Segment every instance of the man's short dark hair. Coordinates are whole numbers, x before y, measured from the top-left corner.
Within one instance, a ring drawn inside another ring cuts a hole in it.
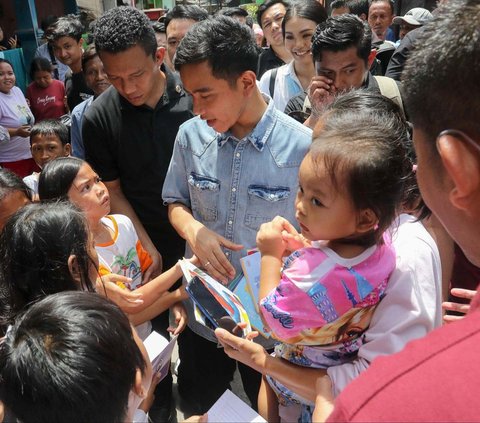
[[[153,22],[152,25],[152,27],[155,33],[159,33],[164,34],[166,33],[166,30],[164,22]]]
[[[247,18],[246,17],[248,16],[248,12],[244,9],[240,7],[230,7],[222,9],[217,13],[220,15],[228,16],[234,18],[232,17],[238,16]]]
[[[32,128],[30,136],[31,142],[36,135],[44,136],[53,135],[57,137],[64,146],[70,142],[68,128],[58,119],[47,119],[39,122],[35,124]]]
[[[145,364],[142,354],[135,342],[130,324],[126,316],[116,305],[94,293],[66,291],[48,296],[28,309],[15,323],[0,346],[0,400],[24,423],[39,422],[43,423],[66,422],[122,422],[126,416],[129,393],[134,384],[137,369],[144,370]]]
[[[451,0],[440,7],[433,20],[424,26],[414,49],[408,58],[402,78],[408,115],[415,127],[423,131],[431,143],[432,151],[436,151],[435,140],[441,131],[447,129],[457,129],[461,130],[476,140],[480,139],[480,122],[479,118],[480,102],[480,79],[477,72],[480,67],[480,4],[477,0]]]
[[[123,6],[111,9],[104,13],[96,22],[94,33],[94,41],[98,53],[106,52],[114,54],[125,51],[137,45],[141,46],[147,55],[155,57],[157,46],[155,35],[151,24],[147,16],[142,12],[132,7],[128,7]]]
[[[359,17],[364,14],[366,20],[368,16],[369,7],[369,3],[368,0],[348,0],[347,2],[347,6],[349,9],[350,13],[355,15]]]
[[[348,8],[348,5],[346,0],[335,0],[331,3],[330,8],[330,12],[331,12],[335,9]]]
[[[194,5],[176,5],[166,14],[165,19],[165,28],[167,28],[172,19],[188,19],[193,20],[197,22],[204,20],[208,17],[208,11],[200,6]]]
[[[289,5],[288,1],[282,0],[268,0],[261,4],[258,8],[256,14],[257,23],[259,24],[262,29],[263,29],[262,20],[261,20],[263,15],[268,9],[276,4],[283,4],[287,9]]]
[[[374,3],[382,2],[387,3],[390,7],[392,15],[395,13],[394,10],[394,1],[392,0],[369,0],[369,8]]]
[[[371,48],[372,33],[368,24],[356,16],[351,14],[344,14],[338,16],[332,17],[317,26],[315,33],[312,38],[312,54],[314,61],[321,61],[323,51],[328,51],[335,52],[344,51],[352,47],[356,48],[358,57],[367,63]]]
[[[57,40],[63,37],[70,37],[74,39],[78,42],[82,38],[83,30],[83,26],[80,20],[74,15],[69,15],[60,18],[50,27],[47,33],[47,38],[48,42],[52,42]]]
[[[251,31],[248,27],[233,19],[225,16],[217,16],[198,23],[192,26],[181,42],[176,52],[175,67],[179,72],[182,65],[205,62],[210,65],[214,78],[224,79],[233,84],[242,73],[249,70],[256,73],[258,53]]]

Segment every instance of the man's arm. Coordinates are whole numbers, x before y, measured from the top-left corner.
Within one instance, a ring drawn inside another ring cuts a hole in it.
[[[233,250],[241,250],[242,246],[231,242],[225,238],[212,231],[200,222],[194,218],[190,209],[181,203],[173,203],[168,205],[169,220],[179,235],[187,241],[194,253],[203,265],[206,271],[213,277],[223,282],[226,282],[235,276],[235,270],[223,252],[221,247],[225,247]]]
[[[147,281],[161,273],[162,269],[162,258],[147,233],[131,205],[123,193],[119,178],[112,181],[106,181],[105,183],[110,195],[111,213],[123,214],[130,218],[134,226],[140,241],[145,250],[149,253],[152,259],[152,263],[143,276],[143,280]]]

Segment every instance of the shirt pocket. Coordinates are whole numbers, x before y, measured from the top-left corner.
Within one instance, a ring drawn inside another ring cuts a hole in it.
[[[261,224],[270,221],[277,215],[283,216],[287,209],[289,202],[288,200],[291,192],[289,187],[256,185],[250,185],[248,188],[248,201],[245,219],[245,225],[251,229],[258,230]]]
[[[190,185],[191,197],[192,211],[199,214],[203,221],[207,221],[211,222],[217,220],[217,215],[218,201],[220,189],[220,181],[211,177],[191,172],[188,178],[188,184]]]

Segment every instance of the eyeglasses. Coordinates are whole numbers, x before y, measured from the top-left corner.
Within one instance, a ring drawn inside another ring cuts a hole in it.
[[[480,145],[474,140],[469,136],[462,131],[461,130],[453,129],[446,129],[439,133],[436,140],[437,148],[438,150],[438,142],[439,138],[446,135],[450,135],[458,137],[464,140],[472,147],[478,152],[480,153]]]

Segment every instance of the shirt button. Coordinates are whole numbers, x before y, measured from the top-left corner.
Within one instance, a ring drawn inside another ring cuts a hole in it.
[[[274,194],[270,194],[270,198],[274,199],[272,198],[274,198]]]
[[[236,156],[237,158],[240,157],[240,153],[236,153]]]
[[[225,252],[225,255],[228,256],[230,255],[230,252]]]
[[[232,189],[232,192],[236,192],[236,188],[234,186]]]
[[[233,221],[229,220],[228,223],[230,225],[234,224],[233,223]]]

